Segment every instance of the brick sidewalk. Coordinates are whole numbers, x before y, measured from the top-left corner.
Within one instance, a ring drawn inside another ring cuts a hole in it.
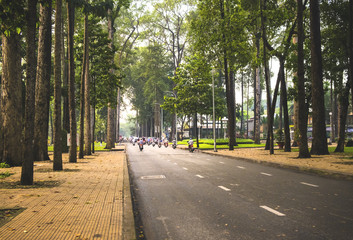
[[[12,176],[0,181],[0,209],[26,208],[25,210],[9,222],[0,228],[0,239],[37,239],[41,240],[54,239],[135,239],[134,221],[131,203],[130,187],[125,152],[99,152],[91,156],[87,156],[83,159],[78,159],[78,163],[67,163],[67,156],[64,155],[64,171],[52,172],[52,162],[36,162],[34,175],[35,179],[35,187],[21,187],[15,182],[20,180],[20,168],[14,168],[9,171],[16,173]]]

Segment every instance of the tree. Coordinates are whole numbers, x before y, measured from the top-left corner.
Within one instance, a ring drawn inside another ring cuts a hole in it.
[[[332,119],[331,123],[337,122],[338,130],[338,140],[335,152],[343,152],[346,138],[346,126],[349,103],[349,93],[351,86],[351,78],[349,72],[349,34],[345,34],[350,31],[349,29],[349,3],[346,1],[323,1],[321,5],[322,17],[322,27],[321,31],[322,37],[323,78],[331,81],[331,105]],[[338,123],[335,119],[335,115],[338,115]],[[337,98],[338,104],[333,103]]]
[[[84,57],[86,58],[85,62],[86,62],[84,70],[85,74],[84,75],[84,79],[85,83],[84,84],[85,88],[84,89],[84,107],[85,109],[84,114],[85,129],[84,133],[85,151],[85,155],[91,155],[91,120],[90,122],[91,117],[90,108],[91,108],[90,99],[90,84],[89,63],[89,30],[88,15],[86,12],[84,21],[85,27],[85,38],[84,36],[85,41],[84,48],[85,48],[84,53],[85,51]]]
[[[298,80],[297,78],[298,96],[298,119],[299,133],[300,131],[299,138],[300,143],[299,146],[299,153],[298,158],[307,158],[311,157],[308,149],[307,134],[308,106],[306,102],[306,98],[301,96],[306,96],[305,88],[304,67],[304,49],[303,49],[305,34],[304,35],[303,16],[304,8],[302,0],[297,0],[297,14],[298,28],[297,26],[298,35],[297,52],[298,56],[297,61],[298,61],[297,66],[297,72]]]
[[[23,13],[24,1],[7,1],[2,3],[0,7],[2,40],[2,80],[1,107],[2,115],[1,119],[2,123],[2,135],[1,142],[3,151],[2,162],[5,162],[12,166],[20,166],[22,163],[22,149],[21,145],[22,133],[22,92],[21,71],[20,38],[21,26],[24,26],[24,18]]]
[[[108,32],[108,38],[110,39],[110,43],[108,44],[111,49],[114,49],[114,31],[115,33],[114,23],[115,19],[119,16],[120,11],[123,7],[128,8],[130,4],[130,0],[119,0],[116,4],[116,6],[114,10],[113,7],[113,2],[115,1],[111,1],[107,9]],[[108,103],[108,107],[107,128],[107,140],[106,149],[110,149],[115,147],[116,121],[115,112],[116,100]],[[114,59],[111,59],[112,63],[114,62]],[[112,89],[111,92],[116,90],[117,89]],[[111,69],[112,73],[115,70]]]
[[[161,108],[173,112],[178,111],[179,114],[187,116],[194,116],[194,122],[197,122],[197,114],[205,114],[209,115],[212,114],[212,91],[212,83],[211,66],[208,64],[206,59],[199,55],[196,54],[190,57],[187,57],[185,63],[180,65],[176,73],[172,78],[175,84],[174,90],[177,94],[178,98],[172,97],[164,97],[165,101]],[[216,110],[216,115],[221,117],[224,107],[225,109],[225,101],[219,96],[220,88],[216,88],[215,100]],[[194,137],[196,137],[198,143],[198,135],[196,130]],[[194,124],[195,128],[196,124]]]
[[[191,7],[189,1],[181,0],[174,1],[172,0],[165,0],[154,4],[154,12],[152,13],[150,34],[152,34],[154,41],[156,41],[165,48],[166,51],[172,59],[174,69],[173,74],[175,74],[177,68],[180,64],[185,54],[186,45],[188,41],[187,32],[187,15]],[[173,135],[176,133],[176,125],[175,118],[172,118],[172,131],[171,138],[177,138]]]
[[[324,155],[329,154],[328,149],[326,136],[325,113],[324,97],[322,64],[321,45],[320,18],[319,0],[310,0],[310,27],[311,49],[311,70],[312,92],[312,102],[313,132],[313,139],[312,143],[311,154],[318,155]]]
[[[69,152],[69,162],[77,162],[77,144],[76,140],[77,136],[76,137],[77,132],[76,115],[75,110],[76,112],[75,99],[75,77],[74,54],[73,40],[74,32],[75,8],[72,0],[67,1],[67,7],[68,15],[67,13],[68,23],[68,80],[69,104],[70,126],[70,136],[71,140]]]
[[[21,184],[26,185],[33,185],[33,177],[34,147],[34,134],[35,104],[35,94],[36,72],[36,58],[35,49],[36,45],[35,41],[36,33],[37,0],[28,0],[27,25],[27,30],[26,39],[27,45],[26,58],[27,56],[26,83],[25,119],[24,121],[25,125],[24,130],[24,140],[23,161],[21,175]]]
[[[55,11],[56,12],[55,19],[55,45],[54,49],[55,53],[54,62],[54,118],[54,159],[53,170],[63,170],[62,161],[62,141],[61,112],[61,57],[62,51],[61,44],[62,12],[62,0],[56,0],[56,4]]]
[[[235,130],[235,123],[236,119],[235,114],[235,97],[234,74],[232,70],[228,71],[228,56],[232,54],[228,52],[229,36],[226,36],[226,28],[229,29],[229,25],[225,15],[224,0],[220,0],[220,8],[222,36],[223,54],[223,62],[225,78],[226,88],[226,94],[228,115],[228,121],[227,125],[228,129],[229,145],[229,150],[234,150],[234,146],[236,145]],[[225,2],[228,3],[228,1]]]
[[[88,41],[89,43],[88,36],[88,13],[86,8],[85,6],[83,10],[84,12],[84,29],[83,46],[83,50],[81,74],[81,78],[80,97],[80,127],[79,148],[79,157],[80,159],[84,158],[84,140],[85,130],[84,132],[85,126],[85,93],[86,75],[88,78],[88,69],[87,67],[89,59],[88,54]]]
[[[193,49],[208,57],[209,61],[211,61],[216,68],[224,69],[223,74],[225,80],[228,118],[228,135],[230,143],[229,148],[233,150],[236,143],[235,134],[235,97],[234,93],[235,85],[235,81],[234,77],[237,69],[241,69],[246,63],[251,55],[248,49],[249,44],[246,32],[244,26],[246,14],[237,2],[220,0],[215,2],[210,0],[199,2],[197,11],[192,18],[191,25]]]
[[[107,140],[106,149],[111,149],[115,147],[115,117],[114,102],[109,102],[108,105],[107,127]],[[114,19],[112,11],[111,7],[110,9],[109,7],[107,16],[108,20],[108,37],[110,40],[109,46],[112,50],[113,49],[114,29]],[[112,90],[110,91],[114,91],[116,90]],[[113,60],[114,59],[110,60],[113,61]],[[109,70],[112,71],[114,70]]]

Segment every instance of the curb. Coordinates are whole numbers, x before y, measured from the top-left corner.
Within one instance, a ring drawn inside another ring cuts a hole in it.
[[[273,167],[287,169],[293,170],[299,172],[303,172],[323,177],[332,178],[342,180],[353,180],[353,174],[346,174],[341,172],[337,172],[329,170],[316,168],[312,168],[296,166],[278,163],[261,160],[257,160],[248,158],[244,158],[235,156],[230,156],[212,153],[213,152],[205,152],[201,150],[200,151],[200,152],[211,155],[216,156],[220,156],[232,159],[237,159],[248,162],[261,164]]]
[[[136,239],[135,224],[133,211],[132,200],[131,192],[130,187],[130,181],[127,163],[127,159],[126,154],[124,154],[123,175],[123,217],[122,228],[123,240],[132,240]]]

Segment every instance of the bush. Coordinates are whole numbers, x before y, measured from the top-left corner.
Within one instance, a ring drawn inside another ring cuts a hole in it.
[[[10,168],[10,165],[6,163],[2,162],[0,164],[0,168]]]

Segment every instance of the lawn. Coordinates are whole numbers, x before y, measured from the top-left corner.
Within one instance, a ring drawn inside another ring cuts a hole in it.
[[[336,153],[334,152],[336,148],[336,146],[330,146],[328,147],[329,153],[330,153],[338,155],[342,155],[353,156],[353,147],[346,147],[344,148],[344,152],[342,153]],[[299,148],[292,148],[292,152],[299,152]],[[309,151],[311,150],[309,147]]]
[[[95,142],[94,147],[95,151],[110,151],[107,149],[105,149],[106,143],[104,142],[102,142],[102,144],[99,142]],[[48,151],[51,152],[55,151],[54,150],[54,146],[53,145],[49,145],[48,147]],[[76,149],[79,150],[79,147]]]
[[[265,144],[254,144],[253,140],[249,139],[243,139],[237,138],[237,142],[238,146],[234,146],[234,148],[248,148],[261,147],[265,147]],[[200,139],[199,142],[199,149],[213,149],[214,147],[214,140],[212,139]],[[219,149],[227,149],[229,148],[228,143],[228,139],[216,139],[216,148]],[[188,139],[182,141],[178,141],[178,144],[183,145],[188,145]],[[196,146],[196,139],[193,139],[194,143],[195,148]]]

